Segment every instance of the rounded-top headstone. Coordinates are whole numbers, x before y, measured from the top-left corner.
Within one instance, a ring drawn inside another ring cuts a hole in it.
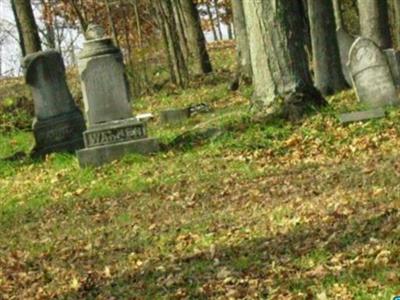
[[[45,119],[53,117],[76,110],[76,106],[68,88],[66,83],[64,62],[60,53],[54,50],[48,50],[27,55],[23,60],[22,64],[24,69],[25,79],[26,83],[31,87],[34,101],[35,115],[37,119]]]
[[[352,79],[359,101],[366,104],[371,107],[376,107],[399,104],[399,99],[397,95],[393,77],[386,57],[383,51],[371,40],[366,38],[360,37],[355,41],[350,50],[349,55],[349,66]]]
[[[61,54],[53,50],[43,51],[27,55],[23,61],[26,82],[30,87],[32,93],[35,111],[35,116],[32,127],[35,140],[35,146],[31,152],[31,156],[38,157],[54,152],[74,151],[83,147],[83,141],[82,134],[85,129],[85,124],[82,114],[73,99],[66,82],[65,68]]]

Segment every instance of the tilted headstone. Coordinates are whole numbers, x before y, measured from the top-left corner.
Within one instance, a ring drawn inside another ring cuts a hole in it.
[[[82,133],[85,129],[85,123],[82,114],[73,99],[67,85],[65,75],[65,67],[61,55],[56,51],[50,50],[31,54],[25,57],[23,63],[26,83],[30,86],[33,95],[35,114],[35,118],[33,124],[33,131],[36,144],[31,154],[33,156],[42,156],[49,153],[54,152],[74,151],[83,147],[83,142]]]
[[[383,51],[372,41],[368,39],[360,37],[355,41],[350,50],[349,57],[349,65],[353,83],[359,101],[370,107],[378,107],[388,105],[395,105],[400,103],[399,99],[396,93],[396,89],[389,65],[386,57]]]
[[[390,68],[395,84],[398,89],[400,88],[400,53],[398,50],[392,49],[385,49],[384,52],[387,58]]]
[[[144,154],[158,151],[159,147],[157,140],[147,137],[147,125],[132,116],[132,110],[129,101],[130,95],[124,69],[123,58],[120,50],[114,46],[112,40],[104,36],[103,30],[98,26],[91,25],[86,35],[87,40],[84,44],[84,48],[79,57],[79,70],[81,79],[87,125],[88,129],[84,133],[85,148],[77,152],[79,162],[82,167],[89,166],[97,166],[120,158],[127,153],[135,152]]]
[[[340,57],[341,61],[342,71],[347,83],[348,83],[351,87],[352,83],[350,72],[347,64],[348,62],[349,52],[351,47],[355,40],[355,37],[350,34],[343,29],[344,28],[339,28],[336,32],[338,43],[340,53]]]

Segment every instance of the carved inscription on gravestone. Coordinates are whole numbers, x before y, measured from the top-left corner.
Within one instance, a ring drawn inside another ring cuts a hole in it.
[[[85,143],[86,147],[92,147],[110,144],[111,143],[119,143],[123,142],[137,139],[146,138],[147,133],[146,128],[141,123],[139,124],[124,127],[105,129],[107,130],[99,130],[89,131],[85,133]]]
[[[349,65],[353,83],[359,101],[366,104],[371,107],[377,107],[398,104],[399,100],[396,94],[396,90],[393,78],[385,55],[381,49],[369,39],[363,38],[358,38],[351,48],[349,55]]]

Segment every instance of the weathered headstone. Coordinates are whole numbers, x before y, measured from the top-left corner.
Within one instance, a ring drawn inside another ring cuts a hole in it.
[[[395,105],[400,103],[399,99],[396,93],[396,89],[389,65],[386,57],[382,50],[372,41],[368,39],[360,37],[355,41],[350,50],[349,57],[349,65],[353,83],[359,101],[370,107],[378,107],[388,105]]]
[[[23,63],[25,74],[26,83],[30,86],[33,96],[35,112],[35,118],[33,124],[33,131],[36,144],[31,154],[34,157],[44,155],[53,152],[73,151],[78,149],[83,148],[83,142],[82,133],[85,129],[85,123],[82,114],[76,105],[73,99],[66,83],[64,64],[61,55],[56,51],[50,50],[31,54],[25,57]]]
[[[347,63],[348,63],[349,53],[351,47],[355,40],[355,37],[350,34],[343,29],[344,28],[339,28],[336,32],[338,43],[340,55],[342,70],[342,71],[347,83],[348,83],[351,87],[352,83],[350,72]]]
[[[129,103],[130,93],[125,75],[122,55],[119,49],[113,45],[112,39],[105,37],[103,31],[99,26],[90,26],[86,35],[87,40],[84,44],[84,48],[79,57],[79,69],[82,85],[86,119],[88,129],[84,133],[85,149],[77,152],[79,162],[82,167],[89,166],[97,166],[120,158],[125,154],[133,152],[145,154],[158,151],[159,147],[157,139],[147,138],[147,128],[146,124],[133,117],[131,107]]]
[[[349,123],[363,121],[373,119],[382,118],[386,115],[384,109],[380,108],[364,111],[360,111],[348,113],[343,114],[339,115],[339,119],[340,123],[344,124]]]
[[[185,108],[171,108],[160,112],[160,117],[161,123],[165,124],[167,123],[174,124],[182,122],[189,118],[194,116],[198,114],[202,114],[211,112],[210,108],[207,104],[203,103],[198,103],[200,104],[192,104]]]
[[[165,110],[160,112],[160,119],[162,124],[174,124],[182,122],[190,117],[190,112],[189,108],[182,108],[178,109],[174,108],[170,108],[172,109]]]
[[[400,53],[398,50],[392,49],[385,49],[384,52],[387,58],[390,68],[395,84],[398,89],[400,88]]]

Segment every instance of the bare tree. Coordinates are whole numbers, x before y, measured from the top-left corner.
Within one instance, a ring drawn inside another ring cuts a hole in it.
[[[180,0],[179,2],[181,6],[185,27],[186,37],[187,35],[188,46],[193,63],[194,67],[194,72],[197,74],[206,74],[212,72],[212,67],[206,45],[206,42],[202,28],[199,13],[196,6],[192,0]]]
[[[41,42],[39,37],[38,28],[34,16],[31,5],[30,0],[12,0],[15,8],[15,17],[17,21],[20,25],[21,31],[22,36],[19,38],[23,41],[24,49],[24,54],[34,53],[41,50]]]

